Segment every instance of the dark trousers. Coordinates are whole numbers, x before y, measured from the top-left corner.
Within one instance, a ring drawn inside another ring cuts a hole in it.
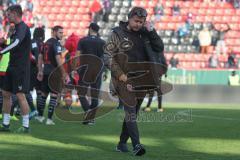
[[[124,105],[125,116],[122,127],[122,131],[120,137],[120,143],[126,144],[130,136],[132,143],[133,147],[134,147],[138,144],[140,144],[140,140],[138,128],[137,123],[137,115],[141,105],[143,101],[142,97],[141,99],[137,99],[137,105],[135,107]]]
[[[120,82],[114,79],[112,79],[113,85],[120,99],[121,98],[122,98],[122,102],[124,105],[125,117],[123,122],[122,129],[120,136],[120,143],[126,144],[128,139],[130,138],[132,142],[133,147],[134,147],[138,144],[140,144],[140,140],[138,128],[137,123],[137,115],[144,98],[146,95],[146,93],[142,92],[141,93],[128,91],[127,87],[126,89],[126,84],[122,82]],[[135,99],[136,101],[136,103],[132,103]]]
[[[84,111],[86,112],[86,111],[96,108],[98,105],[99,101],[98,97],[99,98],[100,89],[102,80],[101,76],[100,75],[98,79],[97,79],[95,83],[89,84],[86,83],[81,80],[79,82],[79,86],[82,88],[78,91],[79,97],[79,99]],[[88,90],[90,90],[91,104],[89,102],[89,100],[88,102],[86,95],[87,97]]]
[[[157,90],[158,104],[158,109],[161,109],[162,107],[162,95],[160,90]],[[154,94],[154,91],[149,93],[149,97],[148,102],[146,107],[150,107],[150,105],[151,105]]]

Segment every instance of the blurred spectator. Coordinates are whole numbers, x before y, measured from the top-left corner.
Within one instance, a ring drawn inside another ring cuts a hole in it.
[[[31,12],[33,11],[33,5],[32,0],[27,0],[27,10]]]
[[[73,68],[72,69],[73,60],[72,58],[76,56],[77,46],[79,39],[79,38],[76,34],[72,33],[66,40],[64,45],[65,49],[66,47],[67,53],[65,56],[65,62],[68,62],[65,64],[65,68],[68,73],[70,73]],[[74,72],[72,72],[70,78],[71,85],[72,84],[77,84],[76,81],[79,78],[77,73],[77,77]]]
[[[229,74],[228,81],[228,85],[233,86],[239,86],[240,82],[240,80],[239,75],[235,72],[237,71],[232,71],[230,76]]]
[[[108,18],[111,12],[112,4],[110,0],[103,0],[103,5],[104,9],[103,20],[104,22],[108,22],[110,20]]]
[[[180,7],[177,1],[176,0],[172,8],[172,15],[174,16],[178,16],[180,13]]]
[[[66,40],[65,44],[65,48],[67,49],[69,53],[69,57],[66,57],[68,61],[72,56],[73,58],[76,54],[78,41],[79,41],[79,38],[76,34],[72,33]]]
[[[240,7],[240,0],[233,0],[233,4],[234,8],[239,9]]]
[[[199,41],[201,50],[201,53],[208,53],[209,48],[211,45],[211,37],[212,39],[211,34],[208,28],[208,27],[205,26],[200,32],[198,36]]]
[[[188,14],[187,12],[186,22],[190,24],[192,24],[193,20],[193,14],[189,12]]]
[[[17,0],[7,0],[7,3],[6,0],[5,1],[5,2],[8,6],[13,5],[17,3]]]
[[[46,17],[43,15],[36,15],[35,17],[34,15],[33,22],[35,27],[40,27],[44,26],[47,27],[48,26],[48,22]]]
[[[157,4],[154,8],[154,10],[155,22],[159,22],[161,18],[162,15],[163,17],[164,13],[164,6],[162,4],[161,0],[159,0]]]
[[[90,10],[92,18],[92,22],[93,22],[97,23],[100,19],[103,12],[102,7],[99,1],[100,0],[94,0],[91,6],[90,5]]]
[[[186,21],[184,25],[179,28],[177,32],[178,32],[178,40],[180,43],[180,38],[186,37],[188,34],[189,36],[191,25]]]
[[[216,40],[217,41],[216,44],[216,48],[217,54],[226,54],[227,52],[227,48],[225,42],[225,34],[230,30],[230,26],[227,24],[220,24],[216,25],[217,24],[213,25],[213,26],[217,33]]]
[[[219,64],[219,62],[218,55],[215,53],[213,53],[211,57],[210,57],[208,61],[209,65],[209,68],[218,68]]]
[[[236,68],[237,67],[235,58],[236,56],[237,55],[232,52],[230,52],[228,56],[228,58],[226,66],[228,68]]]
[[[238,61],[237,66],[237,68],[240,68],[240,56],[237,61]]]
[[[177,57],[177,54],[173,54],[173,55],[170,60],[169,63],[171,68],[177,68],[177,67],[179,63],[179,61]]]
[[[18,2],[21,6],[22,7],[22,11],[28,10],[27,9],[28,6],[27,5],[27,0],[19,0],[19,2]]]
[[[193,38],[192,44],[196,49],[197,52],[200,52],[200,45],[199,40],[197,35],[196,34]]]

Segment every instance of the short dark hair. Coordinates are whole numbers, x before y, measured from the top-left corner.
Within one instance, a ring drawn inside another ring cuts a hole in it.
[[[24,14],[23,13],[22,9],[20,5],[13,5],[9,7],[8,7],[7,11],[14,12],[16,12],[19,17],[20,17]]]
[[[59,25],[55,26],[52,28],[52,30],[53,32],[57,32],[58,30],[63,29],[63,27]]]
[[[98,32],[100,28],[98,24],[96,23],[91,23],[89,26],[89,28],[96,32]]]
[[[45,38],[45,31],[43,27],[39,27],[35,28],[35,29],[33,33],[33,38],[36,39],[41,39],[43,42]]]
[[[146,9],[145,9],[141,7],[133,7],[129,13],[128,16],[128,18],[131,18],[136,15],[139,17],[143,17],[146,18],[147,17],[147,13]]]

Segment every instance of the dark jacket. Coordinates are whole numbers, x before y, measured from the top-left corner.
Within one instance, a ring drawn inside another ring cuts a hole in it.
[[[120,22],[119,27],[113,28],[112,33],[109,39],[105,48],[105,52],[109,54],[111,58],[110,63],[112,75],[113,77],[118,79],[120,75],[125,74],[127,74],[129,70],[129,66],[127,64],[127,57],[120,55],[123,54],[127,54],[132,49],[131,45],[133,45],[129,40],[128,42],[127,32],[131,32],[126,28],[127,24],[127,22]],[[163,54],[164,49],[164,45],[161,39],[157,34],[155,30],[154,30],[150,32],[143,28],[142,30],[138,32],[138,33],[142,40],[144,45],[144,51],[143,51],[146,56],[145,62],[156,62],[161,63],[162,60],[165,65],[166,61]]]

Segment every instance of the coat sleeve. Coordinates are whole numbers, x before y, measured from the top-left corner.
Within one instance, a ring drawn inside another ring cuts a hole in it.
[[[122,69],[119,64],[120,64],[120,63],[116,57],[117,53],[118,55],[119,49],[120,40],[118,36],[115,32],[112,32],[112,33],[108,39],[104,48],[104,52],[108,54],[109,56],[110,69],[112,73],[113,76],[118,79],[122,74],[124,74],[123,70]]]
[[[148,38],[151,44],[151,46],[153,50],[153,51],[158,52],[163,52],[164,50],[164,45],[162,40],[158,34],[157,33],[155,29],[152,31],[148,32]]]

